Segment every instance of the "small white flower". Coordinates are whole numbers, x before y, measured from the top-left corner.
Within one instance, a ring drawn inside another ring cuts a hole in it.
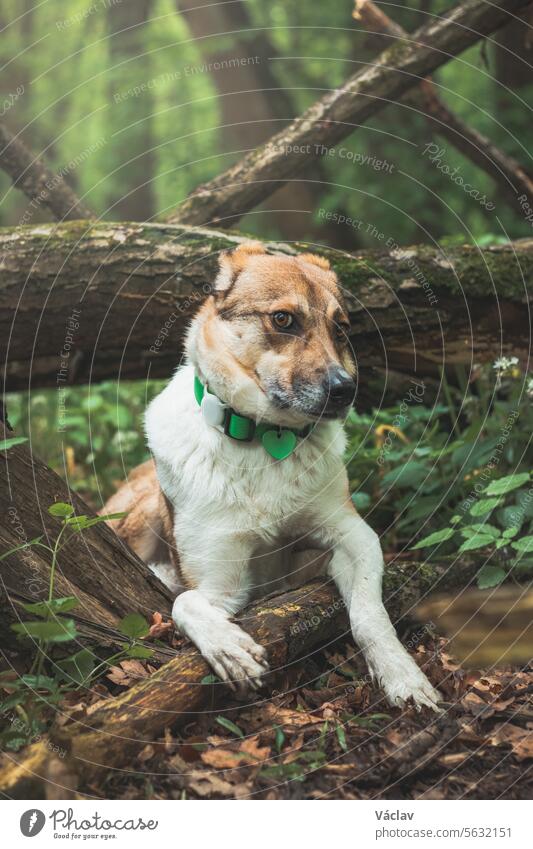
[[[530,378],[527,383],[526,391],[528,396],[533,399],[533,378]]]
[[[505,356],[497,359],[493,364],[493,368],[498,371],[501,372],[505,371],[511,367],[518,365],[519,361],[517,357],[505,357]]]

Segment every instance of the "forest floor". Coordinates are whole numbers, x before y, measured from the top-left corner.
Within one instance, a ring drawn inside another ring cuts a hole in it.
[[[440,717],[427,710],[417,713],[413,708],[393,709],[385,703],[382,692],[370,682],[353,645],[343,640],[286,669],[278,680],[278,688],[267,697],[260,695],[245,703],[223,699],[174,733],[169,727],[160,741],[147,745],[128,772],[110,772],[105,782],[84,788],[81,798],[152,799],[226,798],[233,799],[530,799],[533,791],[533,667],[478,671],[462,669],[449,655],[446,642],[432,634],[402,634],[412,646],[411,653],[443,695],[446,707]],[[66,712],[78,721],[102,699],[122,691],[153,672],[150,661],[127,660],[112,668],[92,692],[89,700],[74,696]]]

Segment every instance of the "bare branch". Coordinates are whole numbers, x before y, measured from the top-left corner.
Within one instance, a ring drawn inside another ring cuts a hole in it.
[[[517,13],[529,4],[530,0],[502,0],[501,5],[487,4],[485,0],[468,0],[449,12],[418,30],[407,40],[403,39],[379,56],[377,60],[354,75],[342,86],[326,95],[263,146],[252,152],[223,174],[194,191],[168,219],[172,222],[195,224],[217,223],[221,227],[233,226],[240,217],[260,203],[284,183],[297,175],[317,158],[392,101],[397,100],[412,86],[483,37],[497,29],[509,20],[509,13]]]
[[[425,113],[434,132],[446,139],[467,158],[491,177],[503,191],[503,197],[515,212],[520,209],[517,198],[520,193],[533,197],[533,179],[526,169],[512,157],[506,154],[483,135],[469,126],[452,111],[439,96],[433,83],[427,79],[422,82],[418,88],[407,93],[401,101]],[[402,39],[409,38],[409,34],[399,25],[390,18],[370,0],[356,0],[353,17],[362,24],[367,32],[388,36],[392,39]],[[383,41],[378,37],[376,43],[379,49]]]
[[[24,144],[5,127],[0,124],[0,166],[11,178],[15,187],[20,190],[37,205],[48,208],[57,220],[93,219],[94,214],[87,205],[80,200],[61,175],[53,173],[41,160],[33,155]]]

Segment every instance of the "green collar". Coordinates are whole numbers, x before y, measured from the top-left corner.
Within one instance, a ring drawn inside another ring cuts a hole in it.
[[[299,430],[268,423],[257,423],[252,419],[237,413],[228,405],[223,402],[216,396],[208,391],[197,375],[194,377],[194,393],[197,402],[200,406],[205,420],[231,438],[240,442],[251,442],[255,439],[261,442],[267,453],[275,459],[282,460],[289,456],[295,449],[299,438],[305,438],[313,428],[313,424]]]

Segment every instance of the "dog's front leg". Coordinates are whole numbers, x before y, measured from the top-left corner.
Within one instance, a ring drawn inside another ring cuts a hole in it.
[[[350,506],[346,505],[336,512],[334,516],[324,517],[324,530],[333,552],[329,567],[329,571],[336,583],[348,610],[354,639],[362,650],[371,673],[383,688],[390,703],[394,705],[403,705],[410,696],[417,706],[427,706],[438,711],[437,702],[442,698],[399,641],[382,601],[382,583],[383,561],[379,537]]]
[[[192,578],[197,589],[184,591],[175,600],[172,613],[176,627],[194,643],[217,675],[234,689],[244,693],[250,686],[255,689],[261,686],[263,676],[268,668],[265,649],[259,645],[243,630],[228,619],[245,605],[249,597],[249,562],[251,547],[237,535],[212,536],[204,533],[201,539],[197,539],[194,547],[183,540],[179,543],[181,564],[184,573]]]

